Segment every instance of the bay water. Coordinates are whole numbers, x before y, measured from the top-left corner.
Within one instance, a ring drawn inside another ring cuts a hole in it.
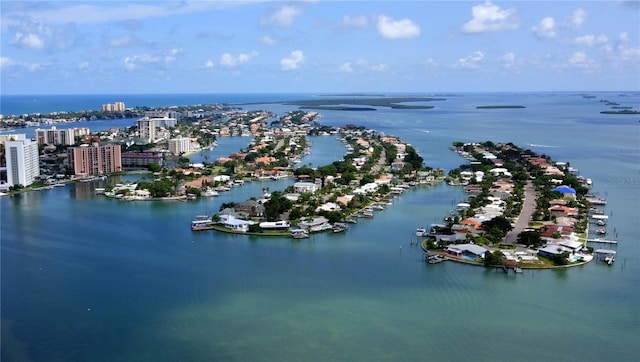
[[[594,191],[607,198],[606,211],[619,240],[617,261],[611,266],[595,261],[583,266],[559,270],[527,271],[519,275],[452,263],[425,264],[421,249],[411,244],[416,227],[438,222],[465,197],[461,189],[443,184],[410,189],[372,219],[361,220],[344,234],[320,234],[301,241],[193,231],[188,226],[195,215],[216,213],[222,203],[260,196],[263,188],[282,189],[294,182],[290,179],[247,183],[215,198],[205,198],[192,202],[122,202],[95,195],[93,189],[104,182],[83,183],[0,198],[2,360],[63,361],[341,361],[468,360],[493,361],[631,361],[640,359],[640,239],[640,124],[637,116],[599,114],[607,108],[599,100],[604,99],[639,108],[639,93],[593,93],[596,99],[570,93],[465,94],[449,95],[429,110],[395,110],[382,108],[369,112],[323,111],[319,123],[336,126],[352,123],[394,135],[417,148],[429,166],[451,169],[465,162],[447,148],[454,142],[509,142],[569,163],[594,182]],[[312,137],[312,154],[302,162],[318,166],[344,153],[344,147],[333,137]],[[218,147],[190,157],[195,162],[220,157],[248,145],[249,138],[220,138]],[[242,106],[247,109],[267,109],[279,114],[296,107],[267,103]],[[476,105],[519,104],[527,108],[479,110]],[[86,101],[79,96],[66,98],[69,109]],[[169,100],[159,100],[147,95],[150,105],[173,105]],[[225,100],[242,103],[247,99],[238,95]],[[285,95],[281,100],[295,99],[295,95]],[[271,94],[265,102],[279,99]]]

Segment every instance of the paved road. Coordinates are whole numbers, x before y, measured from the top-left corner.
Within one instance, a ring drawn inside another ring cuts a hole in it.
[[[523,206],[520,214],[513,229],[507,235],[504,240],[504,244],[516,245],[518,234],[522,232],[527,227],[530,220],[535,210],[536,205],[535,188],[531,181],[527,181],[527,183],[525,186],[525,196]]]

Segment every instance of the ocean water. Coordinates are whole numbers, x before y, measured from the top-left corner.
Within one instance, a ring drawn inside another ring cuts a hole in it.
[[[293,180],[253,182],[215,198],[189,202],[119,202],[94,195],[93,188],[102,184],[85,183],[0,198],[2,360],[63,361],[251,361],[401,361],[408,360],[551,361],[632,361],[640,359],[640,243],[640,141],[639,116],[602,115],[602,98],[639,109],[638,93],[591,93],[597,98],[589,99],[570,93],[453,94],[430,110],[390,110],[381,108],[373,112],[324,111],[320,123],[334,125],[354,123],[395,135],[417,148],[430,166],[451,169],[464,161],[448,149],[453,141],[511,142],[569,163],[594,182],[594,191],[608,198],[609,229],[618,233],[617,260],[611,267],[599,262],[564,270],[528,271],[518,275],[451,263],[425,265],[420,249],[410,244],[416,227],[438,222],[465,196],[461,189],[443,184],[409,190],[372,219],[361,220],[344,234],[324,234],[300,241],[284,238],[261,238],[205,232],[192,233],[188,226],[194,215],[216,212],[221,204],[260,195],[262,188],[283,189]],[[334,137],[314,137],[313,154],[302,162],[318,165],[341,154],[344,148]],[[223,138],[207,156],[214,159],[248,143],[249,138]],[[268,109],[280,114],[295,107],[272,104],[246,105],[248,109]],[[520,104],[526,109],[476,110],[476,105]],[[86,101],[68,97],[69,108]],[[247,98],[229,96],[228,100],[243,103]],[[191,156],[193,161],[204,160],[203,154]]]

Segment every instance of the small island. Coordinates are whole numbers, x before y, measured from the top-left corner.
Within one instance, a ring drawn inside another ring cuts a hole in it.
[[[633,115],[640,114],[640,111],[629,109],[622,109],[618,110],[612,110],[602,111],[599,113],[604,114],[623,115]]]
[[[477,106],[476,109],[523,109],[527,107],[520,105],[487,105],[485,106]]]

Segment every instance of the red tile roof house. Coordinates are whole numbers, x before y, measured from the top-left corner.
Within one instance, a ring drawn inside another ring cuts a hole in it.
[[[540,234],[541,239],[547,241],[555,241],[559,240],[553,237],[558,234],[555,233],[559,233],[561,238],[570,236],[574,232],[574,228],[572,227],[563,226],[552,224],[546,225]]]
[[[559,216],[577,216],[578,212],[576,208],[573,208],[561,205],[556,205],[549,207],[548,210],[552,215]]]

